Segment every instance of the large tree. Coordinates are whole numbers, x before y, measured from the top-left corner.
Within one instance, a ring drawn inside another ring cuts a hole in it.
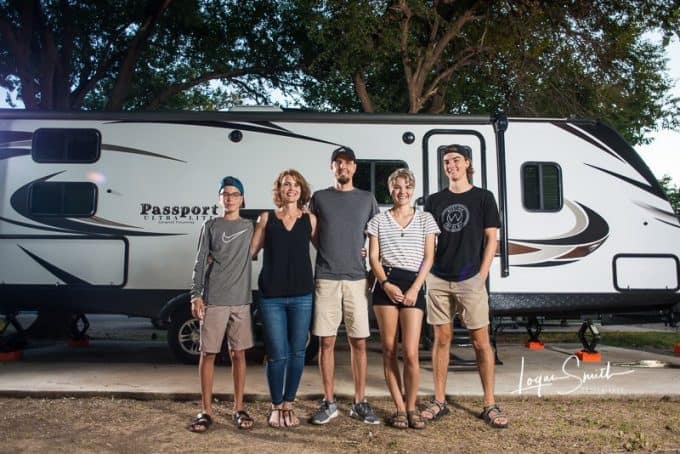
[[[300,13],[309,26],[307,36],[310,40],[303,48],[308,78],[304,95],[311,106],[347,111],[385,112],[478,113],[503,110],[512,115],[582,116],[603,118],[613,124],[632,142],[640,143],[661,118],[668,127],[678,127],[680,120],[678,101],[668,95],[672,82],[666,73],[663,43],[655,44],[645,38],[650,29],[665,34],[664,44],[673,33],[677,34],[680,21],[680,5],[674,0],[359,0],[348,2],[341,0],[310,1]]]
[[[0,86],[12,91],[17,89],[19,98],[27,109],[56,110],[92,109],[105,110],[179,108],[217,109],[236,102],[244,95],[265,103],[271,88],[285,87],[296,66],[296,51],[287,35],[294,24],[286,23],[278,2],[263,0],[111,0],[104,1],[46,0],[0,0]]]

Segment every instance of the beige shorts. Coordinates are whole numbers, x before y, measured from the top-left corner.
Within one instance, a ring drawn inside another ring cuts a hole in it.
[[[358,281],[317,279],[315,291],[314,313],[312,331],[314,335],[323,337],[336,336],[340,323],[344,320],[347,336],[354,338],[366,338],[370,336],[368,312],[368,294],[367,279],[356,280]]]
[[[444,280],[430,273],[426,279],[427,287],[427,322],[432,325],[439,325],[451,323],[457,311],[460,319],[467,329],[476,329],[488,326],[489,322],[489,314],[488,295],[485,287],[485,283],[478,274],[466,280],[458,282]]]
[[[206,353],[219,353],[226,333],[228,342],[229,349],[237,351],[250,348],[254,345],[252,329],[251,312],[250,304],[244,305],[228,306],[210,305],[206,305],[204,318],[200,325],[200,351]]]

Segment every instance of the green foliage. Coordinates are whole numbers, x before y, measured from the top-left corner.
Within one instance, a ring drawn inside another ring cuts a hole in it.
[[[135,0],[108,0],[104,2],[35,1],[0,1],[0,86],[11,90],[18,89],[20,98],[28,109],[59,110],[84,109],[134,110],[149,109],[218,109],[239,103],[245,97],[265,103],[272,88],[287,88],[294,77],[297,61],[294,42],[289,36],[293,24],[282,21],[285,3],[264,0],[153,0],[142,2]]]
[[[660,185],[664,190],[667,196],[676,215],[680,220],[680,189],[677,185],[673,184],[671,177],[665,174],[659,181]]]
[[[614,125],[632,144],[644,143],[661,118],[664,127],[673,128],[680,126],[680,100],[668,95],[673,82],[667,74],[663,44],[653,44],[644,37],[650,30],[664,33],[664,44],[680,27],[680,7],[675,0],[651,0],[643,2],[628,0],[527,0],[487,1],[363,0],[352,2],[338,0],[306,1],[313,13],[305,18],[308,29],[304,68],[309,76],[304,86],[305,99],[311,106],[343,111],[369,110],[378,112],[487,113],[502,110],[513,116],[595,117]],[[364,95],[359,88],[362,82],[367,89]]]

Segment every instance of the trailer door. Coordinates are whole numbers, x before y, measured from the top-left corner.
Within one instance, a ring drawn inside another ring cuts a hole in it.
[[[457,144],[469,146],[472,150],[472,157],[473,167],[475,171],[472,181],[474,185],[487,188],[486,163],[486,142],[483,135],[476,129],[438,129],[429,131],[426,135],[424,141],[424,170],[423,193],[424,197],[448,187],[449,182],[442,165],[442,157],[437,150],[441,145]]]

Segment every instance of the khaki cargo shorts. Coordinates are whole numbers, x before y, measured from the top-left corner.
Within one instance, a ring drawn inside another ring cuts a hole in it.
[[[312,328],[312,334],[322,337],[336,336],[340,323],[344,320],[347,336],[354,338],[366,338],[370,336],[368,312],[368,288],[366,279],[353,281],[347,280],[339,280],[317,279],[315,291],[314,314]]]
[[[442,279],[430,273],[426,279],[427,289],[427,322],[432,325],[441,325],[452,322],[457,311],[460,319],[467,329],[476,329],[488,326],[489,322],[489,314],[488,295],[485,287],[485,283],[478,274],[466,280],[458,282]]]
[[[200,325],[200,351],[204,353],[219,353],[226,333],[229,349],[236,351],[243,350],[253,347],[254,343],[253,339],[250,303],[245,305],[228,306],[210,305],[206,305],[204,318]]]

